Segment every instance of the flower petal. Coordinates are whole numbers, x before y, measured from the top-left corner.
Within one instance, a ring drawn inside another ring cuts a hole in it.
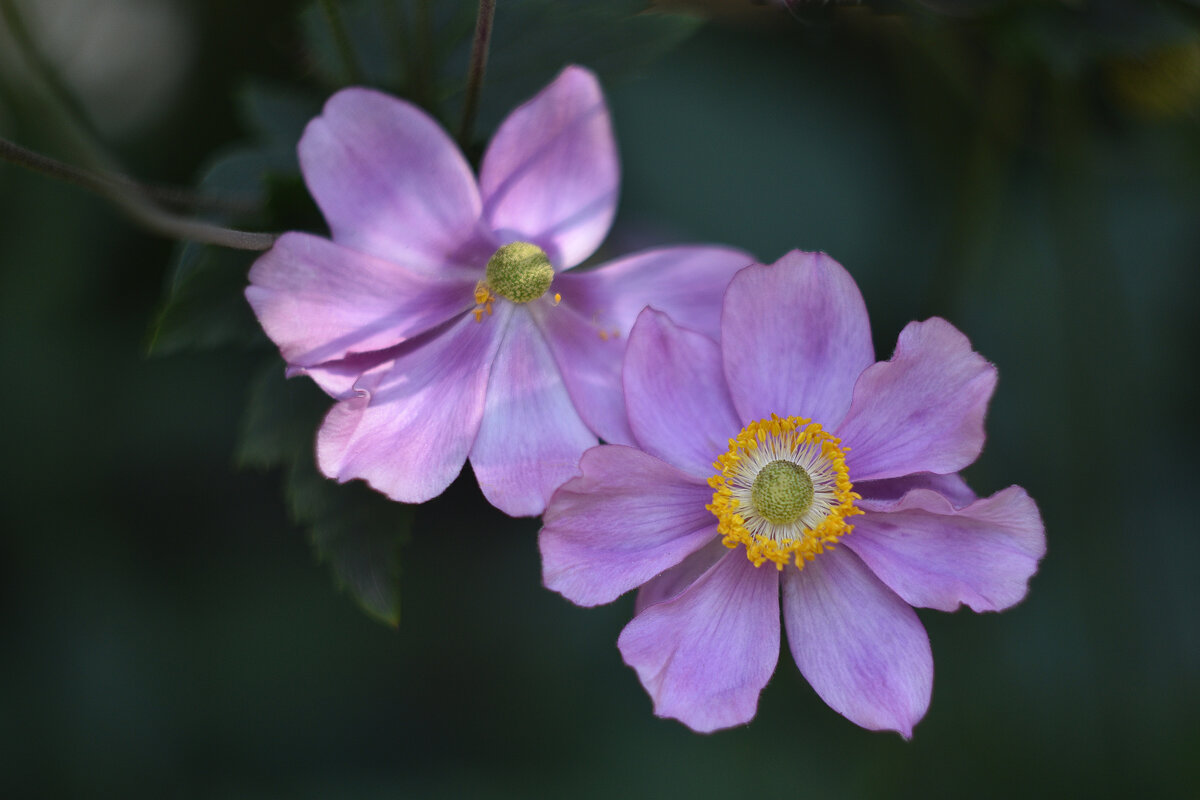
[[[786,569],[783,581],[783,613],[790,650],[803,675],[827,705],[859,726],[874,730],[894,729],[907,738],[928,707],[932,689],[933,663],[928,638],[914,611],[884,584],[849,550],[837,547],[818,556],[801,570]]]
[[[631,429],[644,450],[694,475],[706,478],[713,473],[713,460],[727,449],[729,439],[737,435],[741,427],[725,388],[718,345],[709,338],[676,325],[666,314],[648,307],[639,316],[631,334],[625,357],[623,376],[625,396]]]
[[[582,475],[567,482],[553,494],[544,516],[544,526],[539,536],[545,585],[579,605],[590,606],[607,603],[681,561],[716,535],[714,516],[705,509],[713,491],[706,484],[635,448],[608,445],[589,449],[578,464]]]
[[[867,513],[857,519],[853,533],[844,541],[878,577],[910,605],[953,611],[963,602],[975,611],[993,611],[1010,607],[1025,597],[1029,580],[1045,552],[1044,528],[1036,506],[1022,488],[1013,486],[956,511],[946,497],[927,489],[913,489],[888,513]]]
[[[543,248],[558,269],[576,265],[593,253],[609,230],[615,212],[619,182],[619,166],[608,112],[599,84],[591,71],[572,65],[536,96],[513,111],[498,129],[483,158],[480,174],[485,216],[502,241],[527,240]]]
[[[340,246],[328,240],[303,233],[285,233],[251,268],[246,295],[266,333],[280,348],[285,360],[292,366],[310,366],[344,357],[349,353],[384,349],[431,328],[473,305],[473,281],[438,279]]]
[[[853,489],[862,497],[855,504],[865,511],[892,511],[907,493],[915,489],[928,489],[936,492],[951,502],[955,508],[961,508],[975,501],[977,497],[959,473],[940,475],[933,473],[916,473],[911,475],[890,479],[856,482]]]
[[[868,316],[862,296],[848,272],[826,254],[791,251],[771,266],[754,265],[741,271],[732,280],[724,300],[721,340],[725,371],[735,407],[743,420],[767,419],[772,415],[808,417],[832,430],[843,417],[850,406],[855,381],[874,359]]]
[[[938,317],[908,324],[901,333],[892,360],[875,364],[865,371],[855,386],[852,407],[836,432],[850,449],[846,460],[853,481],[898,477],[920,472],[953,473],[974,462],[984,442],[984,415],[996,382],[996,369],[972,349],[966,337],[948,322]]]
[[[556,278],[555,287],[562,295],[564,304],[569,304],[598,327],[624,336],[628,334],[643,307],[651,306],[668,314],[677,324],[719,339],[722,301],[729,282],[738,270],[755,262],[748,253],[728,248],[711,246],[682,246],[643,251],[592,269],[568,271]]]
[[[299,144],[299,156],[306,183],[327,220],[336,243],[415,269],[436,270],[447,264],[482,266],[496,248],[481,220],[482,203],[470,167],[450,138],[427,114],[409,103],[369,89],[351,88],[342,90],[329,99],[322,114],[309,123]]]
[[[714,535],[704,546],[689,555],[679,563],[651,579],[640,587],[636,596],[635,615],[639,614],[651,605],[675,598],[689,587],[703,574],[728,553],[730,549],[724,545],[720,536]]]
[[[745,723],[754,717],[759,694],[775,669],[779,651],[778,571],[772,568],[756,569],[741,551],[730,552],[694,582],[687,590],[673,599],[648,606],[624,628],[617,643],[626,663],[634,668],[653,701],[656,716],[676,718],[696,731],[707,732]]]
[[[317,448],[318,463],[324,474],[341,482],[361,478],[396,501],[420,503],[439,495],[459,473],[478,431],[483,412],[488,376],[510,309],[502,307],[484,323],[476,323],[469,313],[444,328],[405,344],[392,361],[363,376],[356,386],[361,395],[334,405],[318,433]]]
[[[621,382],[621,365],[627,339],[604,334],[598,327],[563,301],[557,306],[541,303],[531,304],[531,311],[544,334],[574,405],[583,421],[604,441],[611,444],[634,444],[633,435],[629,428]]]
[[[541,514],[553,490],[576,473],[580,455],[598,442],[595,435],[585,426],[571,402],[554,361],[527,308],[513,308],[505,336],[499,347],[491,371],[482,423],[469,457],[483,494],[495,506],[510,516],[532,516]]]

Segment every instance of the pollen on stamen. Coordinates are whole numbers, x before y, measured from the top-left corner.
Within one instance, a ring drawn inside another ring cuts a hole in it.
[[[484,281],[478,281],[474,291],[474,300],[476,307],[473,311],[474,318],[476,322],[481,322],[485,311],[490,316],[493,312],[493,304],[494,298]]]
[[[801,568],[854,529],[845,519],[863,512],[853,504],[859,495],[853,492],[840,440],[806,418],[774,416],[749,423],[729,444],[729,449],[713,463],[718,472],[707,481],[715,491],[709,509],[717,518],[723,544],[731,549],[745,544],[748,559],[757,567],[770,560],[781,570],[790,562]]]

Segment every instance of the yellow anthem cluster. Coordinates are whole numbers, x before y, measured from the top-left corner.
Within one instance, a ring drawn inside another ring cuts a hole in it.
[[[486,266],[485,279],[478,282],[474,292],[476,307],[473,312],[476,322],[481,321],[483,314],[492,314],[492,304],[497,296],[519,304],[528,303],[545,295],[551,286],[554,276],[554,269],[545,252],[539,247],[530,243],[517,241],[501,246],[489,260]],[[557,292],[554,296],[555,305],[562,299]]]
[[[790,562],[800,568],[854,529],[845,520],[863,512],[853,504],[861,496],[853,492],[840,440],[807,418],[792,417],[782,418],[772,414],[771,418],[749,423],[729,444],[729,449],[713,463],[717,473],[707,481],[715,491],[709,509],[716,517],[723,544],[731,549],[744,544],[748,558],[757,568],[770,559],[780,571]]]

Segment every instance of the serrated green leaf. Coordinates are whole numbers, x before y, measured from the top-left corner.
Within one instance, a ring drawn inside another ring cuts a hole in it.
[[[399,624],[401,603],[400,586],[401,549],[411,533],[412,507],[390,501],[359,483],[340,485],[321,476],[311,458],[297,460],[288,474],[287,497],[297,521],[309,528],[312,542],[320,560],[329,564],[340,587],[349,592],[368,614],[394,627]]]
[[[246,285],[246,275],[256,254],[188,243],[182,247],[175,271],[181,276],[174,280],[168,299],[155,319],[150,335],[147,350],[152,355],[165,355],[192,350],[202,350],[232,345],[245,346],[263,343],[265,339],[242,292]]]
[[[259,372],[251,385],[235,452],[235,461],[239,466],[266,469],[281,466],[290,466],[300,460],[313,460],[315,435],[320,420],[329,408],[330,400],[310,379],[286,380],[284,363],[279,357],[272,357]]]
[[[154,355],[163,355],[191,349],[207,349],[228,345],[245,345],[265,341],[243,296],[248,270],[258,254],[193,243],[182,243],[168,269],[164,303],[155,320],[149,338],[148,351]],[[197,187],[201,193],[227,201],[232,208],[262,209],[267,201],[267,176],[274,174],[293,172],[297,169],[293,155],[274,147],[262,149],[243,148],[228,153],[214,160]],[[206,216],[215,223],[226,224],[235,216],[232,212],[215,212]],[[262,221],[266,215],[247,214],[242,219]]]
[[[316,469],[314,447],[317,428],[331,402],[309,379],[286,380],[283,361],[273,357],[260,371],[252,385],[235,456],[240,466],[260,468],[283,467],[286,475],[285,494],[293,520],[307,530],[318,560],[329,565],[337,583],[370,615],[394,627],[400,620],[400,551],[411,532],[412,508],[389,500],[360,483],[340,485],[323,477]]]
[[[295,149],[307,123],[321,111],[321,98],[289,88],[270,84],[263,81],[251,80],[242,87],[237,96],[238,106],[242,120],[267,148],[292,155],[292,164],[298,169],[295,159]]]

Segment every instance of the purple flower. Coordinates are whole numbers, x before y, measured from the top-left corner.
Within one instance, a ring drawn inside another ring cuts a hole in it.
[[[953,326],[938,317],[906,326],[891,361],[875,363],[864,301],[848,272],[824,254],[792,252],[773,266],[750,265],[735,276],[725,293],[720,344],[650,307],[639,316],[630,338],[622,374],[630,424],[638,446],[600,446],[584,453],[579,474],[554,493],[540,538],[545,584],[582,606],[605,603],[640,585],[635,614],[617,644],[653,699],[656,713],[705,732],[747,722],[754,716],[759,693],[775,669],[780,645],[780,602],[791,653],[804,676],[831,708],[865,728],[896,730],[907,738],[928,707],[933,680],[929,639],[911,606],[953,610],[964,603],[976,611],[1005,609],[1021,600],[1046,546],[1036,505],[1019,486],[978,499],[956,473],[976,459],[984,442],[984,416],[997,373]]]
[[[733,272],[754,259],[725,247],[681,247],[644,251],[588,271],[569,270],[593,253],[610,228],[617,200],[619,169],[608,112],[597,80],[588,70],[569,66],[554,82],[504,120],[484,155],[478,185],[464,157],[434,120],[409,103],[358,87],[338,92],[309,124],[298,146],[302,172],[331,229],[332,241],[304,233],[287,233],[253,266],[246,295],[267,333],[279,346],[292,374],[307,374],[337,400],[317,435],[317,459],[324,474],[342,481],[360,478],[399,502],[423,502],[445,491],[468,457],[489,502],[511,515],[539,515],[554,488],[575,473],[580,454],[598,441],[631,442],[620,387],[620,362],[627,335],[641,307],[650,303],[714,334],[721,294]]]

